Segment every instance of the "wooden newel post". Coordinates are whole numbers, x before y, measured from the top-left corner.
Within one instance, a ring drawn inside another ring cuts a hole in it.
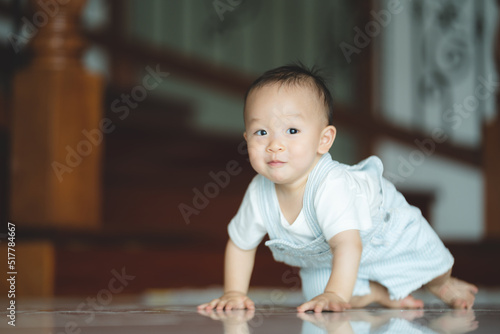
[[[90,229],[99,227],[101,212],[101,153],[103,145],[102,118],[102,79],[97,75],[88,73],[82,64],[81,57],[85,44],[79,29],[80,16],[85,0],[60,0],[52,3],[58,5],[49,9],[40,6],[41,1],[31,1],[37,21],[32,23],[39,29],[29,43],[35,55],[32,63],[15,77],[14,86],[12,132],[11,201],[10,215],[13,222],[27,226],[66,229]]]
[[[483,157],[484,167],[485,189],[486,231],[485,236],[488,240],[500,240],[500,91],[497,87],[496,96],[496,117],[489,123],[485,124],[484,128],[483,145]],[[500,74],[500,22],[497,18],[497,25],[495,45],[495,62],[497,74]],[[497,4],[500,14],[500,0],[497,0]]]

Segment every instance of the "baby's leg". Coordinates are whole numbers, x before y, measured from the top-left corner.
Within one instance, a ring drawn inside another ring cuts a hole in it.
[[[383,286],[376,282],[370,281],[370,287],[371,293],[367,295],[359,296],[353,296],[350,301],[351,306],[354,308],[362,308],[372,303],[378,303],[383,306],[388,308],[401,309],[416,309],[423,308],[424,304],[423,301],[413,298],[411,295],[399,300],[391,300],[388,292],[387,288]]]
[[[446,273],[436,278],[427,284],[426,283],[426,288],[451,307],[457,309],[468,309],[472,308],[478,288],[474,285],[458,279],[451,276],[451,270]]]

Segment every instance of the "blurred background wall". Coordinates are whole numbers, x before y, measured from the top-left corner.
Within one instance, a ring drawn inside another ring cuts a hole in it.
[[[248,162],[243,139],[242,98],[248,86],[262,71],[295,61],[322,68],[335,98],[335,124],[339,133],[330,153],[340,162],[355,163],[374,153],[385,163],[386,175],[423,213],[456,257],[456,274],[479,284],[496,284],[499,272],[490,265],[499,254],[500,218],[499,172],[500,140],[496,95],[499,79],[496,71],[498,4],[493,0],[462,1],[400,0],[358,1],[330,0],[58,0],[24,1],[4,0],[0,2],[0,148],[0,222],[4,239],[8,221],[16,224],[20,281],[26,286],[20,293],[40,295],[89,294],[105,287],[113,273],[124,272],[135,277],[126,288],[130,294],[156,288],[200,287],[222,284],[223,251],[227,237],[226,226],[238,208],[247,185],[254,174]],[[254,285],[275,286],[297,281],[297,272],[274,263],[268,250],[259,249],[253,280]]]

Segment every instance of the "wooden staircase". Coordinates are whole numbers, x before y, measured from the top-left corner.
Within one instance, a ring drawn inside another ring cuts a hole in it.
[[[29,225],[19,220],[19,232],[24,242],[38,244],[41,240],[44,260],[25,264],[30,270],[25,276],[46,274],[46,286],[37,293],[64,295],[74,294],[92,296],[108,286],[111,271],[126,268],[126,273],[136,277],[127,288],[126,293],[138,293],[151,288],[200,287],[223,283],[222,266],[227,224],[238,208],[245,190],[254,173],[241,150],[242,137],[227,137],[201,133],[191,130],[193,107],[188,101],[148,97],[123,120],[110,110],[111,103],[123,92],[129,92],[133,86],[133,73],[138,64],[157,63],[176,70],[178,75],[194,82],[209,85],[241,97],[252,78],[246,75],[168,50],[159,50],[127,43],[111,34],[105,33],[100,35],[86,34],[92,42],[108,48],[112,55],[113,81],[105,92],[101,116],[110,119],[115,127],[113,131],[105,136],[102,147],[101,174],[101,220],[92,228],[83,223],[73,227],[70,223],[38,224],[36,220]],[[496,284],[497,270],[491,266],[500,250],[499,244],[493,241],[475,245],[448,245],[457,258],[455,269],[457,275],[478,284]],[[422,134],[409,133],[374,118],[361,117],[345,107],[338,106],[337,121],[368,141],[381,136],[389,136],[402,142],[412,142]],[[287,286],[287,282],[297,279],[297,271],[275,263],[267,248],[262,247],[258,251],[252,284],[259,286]],[[217,193],[199,213],[191,215],[188,222],[179,209],[180,204],[192,205],[198,189],[202,194],[206,184],[216,183],[209,172],[218,173],[226,170],[231,160],[242,170],[236,175],[231,176],[229,184],[220,188]],[[444,145],[436,148],[436,153],[476,166],[480,164],[480,151],[465,151]],[[10,159],[8,151],[13,130],[6,121],[0,134],[1,144],[4,148],[0,170],[3,175],[2,183],[9,187],[10,179],[7,169]],[[433,199],[432,194],[407,194],[410,203],[415,204],[427,215]],[[7,208],[9,200],[4,194],[0,208]],[[29,250],[25,258],[30,259],[36,251]],[[370,69],[370,57],[363,65]],[[362,55],[371,55],[368,47]],[[362,154],[371,152],[368,146]],[[10,217],[17,219],[11,211]],[[41,269],[35,270],[37,263]]]

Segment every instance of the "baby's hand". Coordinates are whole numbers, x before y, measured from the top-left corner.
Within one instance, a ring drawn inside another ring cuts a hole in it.
[[[212,309],[221,310],[246,309],[253,310],[255,309],[254,302],[243,293],[235,291],[225,292],[220,298],[215,299],[208,303],[203,304],[198,306],[198,311],[203,309],[208,310]]]
[[[210,309],[209,310],[205,309],[201,309],[197,311],[200,314],[209,317],[214,320],[222,321],[226,325],[236,325],[234,326],[245,324],[253,318],[255,314],[255,310],[241,310],[221,311]]]
[[[324,293],[315,297],[311,300],[299,306],[296,310],[301,313],[311,310],[317,313],[324,311],[343,311],[352,307],[339,296],[333,292],[324,292]]]

